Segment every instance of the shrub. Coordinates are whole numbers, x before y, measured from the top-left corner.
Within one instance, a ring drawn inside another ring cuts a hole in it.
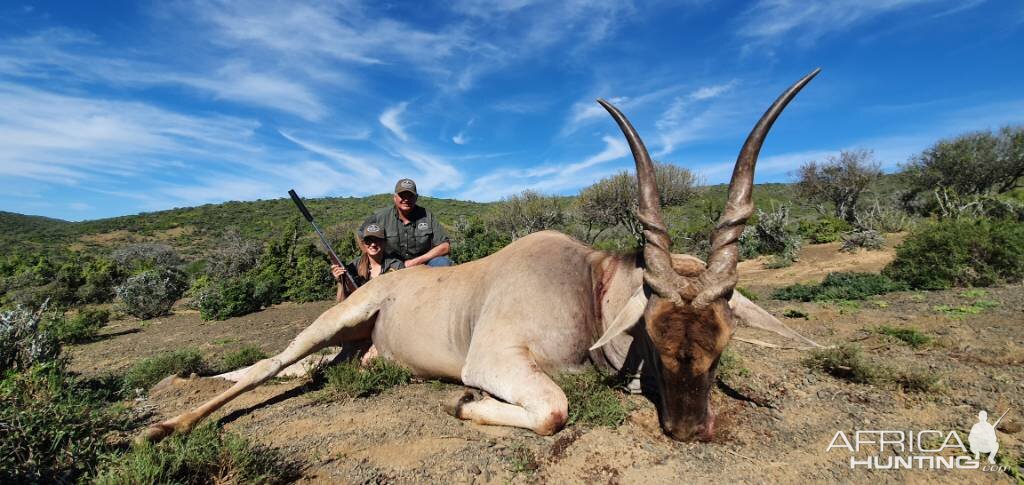
[[[371,360],[367,368],[361,368],[358,360],[350,360],[327,368],[324,372],[326,387],[329,393],[351,398],[368,396],[377,394],[393,387],[410,383],[412,376],[412,372],[396,363],[380,358],[376,358]]]
[[[248,345],[232,353],[228,354],[223,358],[221,367],[225,371],[229,371],[246,367],[266,358],[267,354],[258,346]]]
[[[181,297],[185,290],[186,286],[183,273],[175,269],[167,268],[148,270],[128,278],[123,285],[119,286],[116,290],[120,308],[126,313],[141,319],[146,319],[167,314],[176,300]]]
[[[913,369],[907,369],[896,371],[880,363],[874,362],[863,356],[860,347],[850,344],[844,344],[833,348],[815,350],[804,362],[809,368],[823,371],[835,377],[862,384],[886,384],[895,385],[912,392],[926,392],[935,389],[939,381],[938,375],[925,370]]]
[[[931,342],[931,337],[916,329],[896,327],[886,325],[882,325],[874,329],[875,332],[900,341],[913,348],[919,348]]]
[[[155,269],[171,268],[179,266],[183,261],[174,249],[167,245],[156,243],[139,243],[121,247],[114,251],[111,256],[114,261],[122,267],[127,269],[129,273],[135,274]]]
[[[458,221],[453,232],[451,252],[453,262],[459,264],[482,258],[494,253],[510,243],[510,239],[495,231],[489,229],[484,222],[478,219],[468,220],[464,218]]]
[[[897,249],[896,258],[884,269],[883,274],[917,289],[940,289],[958,286],[988,286],[1002,282],[1017,282],[1024,278],[1024,224],[984,219],[947,219],[915,230]]]
[[[300,468],[297,463],[287,459],[277,451],[258,444],[253,444],[238,435],[220,432],[213,423],[205,423],[186,435],[174,435],[156,445],[148,443],[136,444],[123,456],[111,457],[94,481],[99,484],[181,483],[289,483],[300,477]]]
[[[7,373],[0,381],[0,445],[0,483],[72,483],[92,472],[101,455],[111,452],[113,447],[106,438],[113,432],[127,431],[132,424],[118,408],[110,405],[109,396],[100,391],[89,389],[85,383],[70,376],[58,365],[52,363],[17,373]]]
[[[258,242],[243,238],[236,228],[228,228],[221,237],[208,257],[208,273],[218,279],[238,277],[257,266],[262,247]]]
[[[847,344],[843,344],[833,348],[814,350],[805,361],[805,365],[811,368],[823,371],[833,376],[857,383],[867,384],[878,383],[887,377],[888,371],[885,367],[869,362],[862,354],[859,346]]]
[[[815,244],[835,242],[840,240],[843,233],[854,229],[847,221],[836,217],[824,217],[813,221],[805,220],[800,222],[798,229],[799,234]]]
[[[833,203],[835,210],[835,216],[850,222],[854,220],[855,209],[861,196],[873,182],[879,179],[882,174],[879,163],[875,160],[872,152],[865,150],[844,151],[837,157],[831,156],[823,163],[812,161],[801,166],[796,187],[800,196],[812,202],[821,203]]]
[[[801,244],[800,237],[788,228],[789,216],[789,207],[781,205],[770,212],[765,212],[759,209],[757,213],[757,223],[752,227],[746,228],[740,238],[740,246],[741,254],[745,257],[753,257],[759,255],[777,255],[772,267],[782,267],[787,266],[795,260]]]
[[[843,243],[839,251],[848,252],[853,252],[860,248],[868,250],[880,250],[884,247],[885,239],[878,231],[867,229],[863,229],[850,232],[843,235]]]
[[[44,307],[35,312],[19,307],[18,309],[0,313],[0,369],[7,370],[25,370],[37,365],[54,362],[60,357],[61,349],[58,338],[51,331],[41,324]]]
[[[239,316],[258,311],[266,305],[273,304],[278,298],[276,294],[279,289],[276,283],[281,279],[272,277],[269,281],[265,280],[258,284],[258,278],[253,276],[245,276],[211,284],[198,291],[195,300],[200,311],[201,318],[205,320],[224,320],[231,317]]]
[[[46,322],[47,326],[62,343],[80,343],[94,339],[100,330],[109,320],[110,312],[106,310],[82,308],[72,318],[62,314]]]
[[[796,284],[776,290],[773,294],[773,298],[783,300],[816,301],[849,300],[862,300],[868,297],[907,289],[906,285],[892,280],[886,276],[868,273],[830,273],[819,285]]]
[[[628,411],[619,398],[619,394],[611,387],[612,377],[603,374],[595,369],[589,369],[585,372],[579,373],[565,373],[556,377],[556,383],[562,388],[568,400],[568,415],[567,425],[577,424],[616,427],[622,424],[628,415]]]
[[[751,371],[742,364],[742,359],[733,350],[726,348],[720,356],[717,369],[717,374],[719,378],[726,381],[733,377],[746,377]]]
[[[195,349],[184,349],[166,353],[140,361],[127,372],[123,380],[123,389],[129,393],[137,389],[147,390],[159,381],[172,374],[187,376],[193,373],[203,373],[207,372],[207,367],[199,351]]]
[[[335,283],[330,271],[330,265],[327,258],[311,243],[294,249],[297,254],[295,263],[291,268],[287,282],[287,287],[282,296],[285,300],[300,302],[320,301],[330,299],[335,295]]]

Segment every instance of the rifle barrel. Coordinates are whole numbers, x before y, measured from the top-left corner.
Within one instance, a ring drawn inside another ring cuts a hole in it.
[[[344,267],[344,265],[333,249],[307,209],[303,202],[293,188],[288,193],[304,217],[313,227],[327,251],[330,258],[334,264]],[[345,280],[353,289],[357,287],[352,276],[346,271],[345,276]]]

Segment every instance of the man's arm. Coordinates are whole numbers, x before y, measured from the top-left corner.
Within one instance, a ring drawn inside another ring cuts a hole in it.
[[[406,268],[423,264],[424,264],[436,257],[449,255],[450,251],[450,243],[446,241],[441,244],[434,247],[422,255],[411,259],[404,262]]]

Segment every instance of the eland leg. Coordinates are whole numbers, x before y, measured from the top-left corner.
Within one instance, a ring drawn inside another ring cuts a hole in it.
[[[367,298],[357,298],[357,292],[352,297],[326,311],[304,330],[279,354],[256,363],[232,387],[195,409],[175,417],[150,426],[139,435],[138,440],[158,441],[174,432],[187,433],[200,421],[239,395],[252,389],[276,375],[283,369],[305,357],[323,348],[349,341],[369,338],[374,324],[374,316],[379,306]]]
[[[486,396],[475,395],[468,393],[448,408],[449,413],[456,417],[480,424],[510,426],[530,429],[540,435],[550,435],[563,428],[568,416],[568,402],[564,393],[537,365],[528,349],[524,347],[482,356],[469,355],[461,376],[464,384],[481,389],[499,398],[505,402]]]

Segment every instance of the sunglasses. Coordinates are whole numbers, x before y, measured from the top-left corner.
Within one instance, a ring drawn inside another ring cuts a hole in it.
[[[368,238],[363,240],[364,244],[369,245],[374,245],[381,246],[383,245],[383,241],[377,238]]]

